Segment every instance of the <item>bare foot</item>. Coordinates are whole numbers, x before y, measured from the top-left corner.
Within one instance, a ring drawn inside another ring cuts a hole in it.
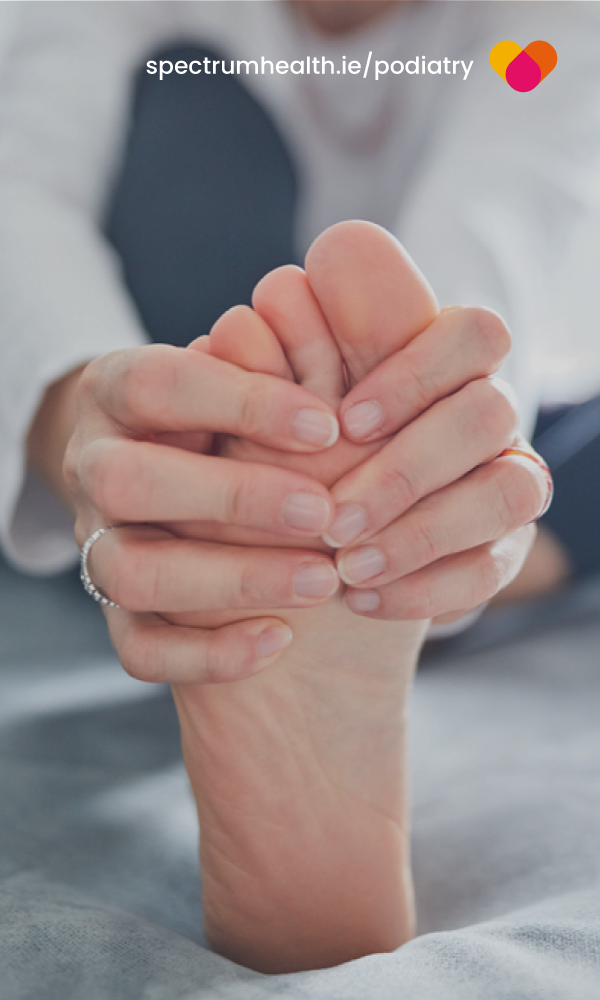
[[[393,950],[412,937],[414,920],[409,848],[409,808],[406,775],[406,712],[408,695],[426,622],[379,622],[353,616],[339,595],[319,608],[280,614],[293,627],[293,643],[274,666],[247,680],[226,685],[174,687],[186,763],[198,806],[206,934],[216,950],[240,963],[265,972],[283,972],[334,965],[372,952]],[[219,321],[211,335],[211,351],[236,364],[299,380],[332,402],[345,392],[344,360],[350,380],[358,377],[430,322],[437,308],[430,292],[388,235],[365,223],[335,226],[316,241],[306,263],[318,302],[304,273],[291,267],[272,273],[257,288],[255,304],[269,326],[246,309],[234,310]],[[368,455],[367,449],[343,441],[310,460],[309,473],[329,484]],[[227,438],[222,452],[239,458],[307,466],[296,459]],[[226,619],[203,616],[186,617],[186,624],[215,624]],[[244,536],[249,545],[266,539]]]

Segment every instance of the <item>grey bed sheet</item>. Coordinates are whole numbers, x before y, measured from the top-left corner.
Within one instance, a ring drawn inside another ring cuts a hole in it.
[[[52,581],[27,580],[0,566],[0,1000],[204,1000],[258,1000],[275,996],[298,1000],[593,1000],[600,997],[600,582],[521,615],[499,613],[461,639],[429,653],[416,685],[412,726],[415,874],[420,935],[395,953],[375,955],[332,969],[271,978],[253,973],[210,953],[203,938],[194,810],[180,758],[177,723],[168,690],[139,684],[124,675],[110,649],[101,616],[72,574]]]

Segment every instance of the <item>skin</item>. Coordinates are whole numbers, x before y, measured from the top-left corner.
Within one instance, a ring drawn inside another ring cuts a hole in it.
[[[354,616],[338,593],[321,608],[284,614],[295,638],[276,665],[246,682],[228,685],[174,685],[173,690],[181,724],[185,760],[197,803],[200,827],[205,931],[214,949],[237,962],[263,972],[278,973],[328,966],[401,945],[414,934],[406,763],[406,709],[412,677],[426,622],[374,622]],[[374,361],[369,325],[356,330],[343,325],[333,337],[306,275],[298,268],[282,268],[265,278],[253,297],[262,320],[243,307],[230,311],[215,326],[208,339],[190,347],[245,368],[268,370],[283,380],[300,381],[336,409],[345,393],[344,361],[353,378]],[[378,293],[372,274],[390,260],[405,302],[413,300],[402,321],[381,332],[381,351],[394,350],[413,329],[427,324],[437,307],[429,290],[382,231],[355,225],[325,234],[322,261],[312,261],[315,276],[331,265],[321,285],[335,299],[353,287],[368,314]],[[318,480],[329,485],[383,446],[338,441],[329,451],[303,460],[237,437],[221,438],[221,454],[237,460],[290,466],[307,465]],[[360,288],[339,251],[354,233],[369,243],[373,266],[363,273]],[[188,624],[218,625],[229,612],[176,617]],[[245,529],[245,544],[262,544],[262,536]],[[335,280],[339,268],[347,273],[341,284]],[[211,525],[193,527],[207,536]],[[239,533],[225,530],[226,537],[235,541]],[[277,332],[263,320],[269,314]]]
[[[251,673],[277,651],[268,646],[279,634],[283,648],[291,633],[272,616],[214,632],[169,627],[156,612],[208,606],[304,606],[323,601],[331,591],[313,598],[296,592],[295,577],[313,565],[333,568],[326,556],[296,550],[257,551],[181,541],[167,531],[147,526],[168,520],[208,519],[257,528],[279,526],[280,535],[291,534],[297,543],[322,531],[333,517],[333,504],[327,490],[305,475],[269,468],[253,469],[212,456],[214,432],[246,433],[279,449],[310,453],[322,447],[305,443],[293,433],[298,414],[312,413],[324,420],[324,434],[336,433],[337,424],[330,407],[303,388],[286,386],[272,376],[246,374],[218,360],[160,345],[107,355],[87,367],[77,385],[79,416],[63,465],[77,511],[75,533],[80,545],[97,523],[142,523],[109,535],[102,557],[91,561],[92,572],[108,578],[124,611],[108,623],[124,667],[148,679],[226,679]],[[319,526],[308,530],[285,523],[291,497],[313,498]],[[251,580],[255,592],[249,594],[246,581]]]
[[[390,398],[383,406],[394,415],[366,437],[367,446],[341,439],[329,452],[310,457],[310,472],[331,487],[338,513],[361,508],[365,525],[352,543],[337,553],[337,564],[343,580],[380,597],[383,608],[367,612],[373,617],[391,617],[385,606],[394,607],[398,618],[429,617],[441,607],[458,609],[488,599],[500,586],[498,547],[514,544],[505,537],[535,515],[546,491],[542,484],[537,498],[522,492],[529,480],[529,462],[489,461],[514,439],[518,418],[507,386],[489,376],[499,366],[511,340],[499,317],[485,310],[453,309],[441,313],[424,281],[421,303],[416,299],[414,316],[406,310],[407,289],[419,276],[388,235],[368,224],[346,223],[332,228],[314,244],[307,258],[307,276],[295,268],[279,269],[261,282],[254,295],[255,308],[285,346],[287,357],[299,357],[305,385],[320,393],[343,416],[356,389],[343,398],[324,385],[334,362],[329,357],[316,360],[319,322],[344,339],[345,360],[363,397],[369,397],[373,382],[391,362],[390,384],[394,386],[395,412]],[[252,366],[266,355],[256,349],[256,317],[240,308],[221,318],[209,341],[220,346],[222,360],[234,361],[238,348],[234,337],[232,351],[225,350],[236,329],[245,329],[245,364]],[[353,572],[358,557],[378,551],[388,566],[374,574]],[[358,289],[364,281],[374,290],[365,314],[350,289]],[[370,354],[365,346],[360,364],[352,355],[352,336],[359,338],[367,328]],[[262,463],[274,461],[274,452],[245,446],[244,457]],[[436,357],[437,370],[417,379],[414,374],[422,357]],[[253,536],[220,528],[218,539],[249,542]],[[345,597],[352,609],[365,593],[351,589]],[[307,471],[306,461],[299,456],[288,459],[287,466]],[[373,268],[372,261],[379,254],[395,266]],[[397,333],[400,314],[406,324],[403,342]],[[293,302],[293,325],[281,319]],[[318,297],[311,306],[305,290],[308,284]],[[327,531],[327,542],[336,532],[336,519]]]
[[[541,526],[521,572],[495,596],[494,603],[502,604],[526,600],[551,592],[567,582],[572,575],[573,569],[567,550],[553,533]],[[313,27],[325,34],[342,34],[354,31],[367,24],[383,17],[402,0],[291,0],[293,8],[300,11]],[[456,616],[452,612],[437,617],[440,623],[453,621]],[[351,405],[348,399],[342,409],[346,413]],[[353,439],[352,431],[345,425],[345,433]]]
[[[322,518],[318,527],[296,530],[295,541],[319,537],[334,521],[336,500],[359,503],[375,521],[359,540],[382,550],[388,565],[383,575],[354,584],[381,597],[379,608],[357,612],[386,618],[452,615],[487,599],[514,579],[532,540],[509,532],[534,518],[545,498],[544,483],[533,463],[516,459],[498,461],[470,475],[454,492],[441,494],[435,481],[428,486],[434,491],[403,516],[393,502],[386,511],[369,510],[370,482],[392,473],[399,454],[413,443],[416,454],[424,454],[419,436],[442,441],[447,414],[431,406],[434,399],[455,398],[458,386],[494,372],[509,346],[503,323],[482,309],[444,312],[400,351],[383,360],[348,393],[339,411],[346,437],[353,439],[345,417],[355,404],[375,398],[384,414],[383,423],[366,437],[373,444],[385,433],[406,429],[376,463],[338,482],[332,494],[302,472],[301,479],[257,465],[252,470],[224,464],[210,455],[213,431],[232,431],[231,412],[244,413],[244,428],[253,411],[250,400],[264,402],[254,417],[262,443],[317,455],[321,448],[275,437],[283,412],[277,411],[277,384],[250,373],[241,383],[234,369],[220,368],[217,378],[200,353],[192,373],[183,350],[155,346],[112,354],[50,386],[28,438],[31,465],[61,495],[68,495],[77,514],[76,535],[80,545],[100,524],[146,524],[110,533],[95,544],[90,562],[94,581],[125,609],[109,619],[110,632],[125,668],[144,680],[223,679],[251,674],[266,665],[290,640],[290,631],[274,616],[212,630],[174,627],[165,622],[164,613],[225,607],[307,607],[325,602],[336,579],[319,583],[314,594],[295,594],[295,576],[318,565],[325,575],[333,570],[330,556],[304,554],[282,547],[282,512],[288,496],[314,496]],[[274,551],[272,536],[260,551],[208,543],[192,545],[147,524],[206,519],[253,529],[281,524],[278,551]],[[479,553],[492,564],[477,591],[467,565],[439,561],[489,539],[497,545]],[[156,386],[166,389],[184,372],[194,411],[167,413]],[[494,523],[479,524],[475,541],[459,510],[499,511]],[[332,417],[333,411],[316,396],[304,395],[295,405],[288,387],[285,411],[315,407]],[[543,553],[529,592],[552,577],[547,571],[554,552]],[[352,553],[342,549],[336,556],[343,577],[351,580]],[[480,425],[480,402],[472,393],[466,408]],[[266,385],[274,394],[270,417],[264,405]],[[70,432],[71,438],[62,477],[61,456]],[[427,408],[426,425],[409,426]],[[218,417],[218,402],[229,399],[222,421]],[[493,496],[502,496],[504,511],[490,505]],[[409,390],[411,384],[429,387],[429,395]],[[431,524],[448,527],[432,537]],[[420,607],[411,599],[420,592]]]
[[[277,573],[277,557],[334,567],[316,529],[311,540],[280,525],[281,503],[290,490],[313,493],[326,502],[325,532],[331,531],[336,509],[327,500],[341,487],[368,503],[352,477],[376,477],[387,467],[390,487],[398,471],[396,461],[381,464],[387,448],[401,446],[403,474],[422,450],[421,436],[446,448],[442,432],[451,415],[435,406],[460,401],[453,417],[469,440],[476,425],[485,428],[470,462],[488,461],[513,439],[517,418],[508,395],[481,374],[499,363],[508,344],[502,323],[490,314],[490,327],[471,352],[464,347],[465,330],[482,331],[482,315],[474,326],[460,311],[441,315],[431,291],[389,235],[367,223],[348,223],[328,231],[316,242],[307,261],[307,276],[294,267],[264,278],[255,295],[256,312],[239,308],[222,318],[210,337],[186,351],[156,346],[112,354],[89,366],[78,379],[79,417],[65,463],[78,514],[77,537],[85,538],[99,518],[105,523],[124,518],[134,526],[107,534],[95,548],[91,571],[100,586],[121,600],[127,610],[108,610],[109,626],[127,670],[148,679],[171,679],[180,719],[185,760],[199,811],[206,929],[214,948],[238,962],[271,973],[328,965],[403,944],[414,932],[406,771],[406,717],[409,692],[427,618],[415,604],[407,621],[372,621],[352,613],[334,575],[329,593],[274,616],[272,596],[282,593],[282,580],[270,591],[257,586],[254,565],[245,572],[253,590],[230,591],[232,572],[217,576],[221,537],[231,559],[265,554],[265,580]],[[366,387],[370,397],[380,368],[401,356],[406,371],[400,405],[365,445],[343,438],[326,450],[304,445],[290,435],[292,416],[309,405],[330,416]],[[246,629],[246,645],[256,644],[256,629],[277,621],[293,641],[274,663],[242,683],[204,684],[203,680],[235,680],[251,673],[232,648],[214,646],[219,639]],[[466,365],[461,387],[441,354],[446,381],[431,399],[410,387],[436,384],[425,375],[438,358],[440,343],[461,345]],[[459,441],[443,482],[421,483],[439,497],[471,474],[460,465],[464,448]],[[198,670],[198,661],[212,641],[212,672]],[[355,386],[346,395],[340,354]],[[526,499],[533,514],[542,500],[539,489]],[[218,557],[208,572],[210,587],[202,591],[207,557]],[[229,494],[221,488],[223,467],[234,480]],[[522,484],[530,485],[530,463],[524,462]],[[486,391],[474,407],[472,385]],[[382,427],[402,429],[382,438]],[[508,559],[503,571],[514,572],[516,563]],[[323,343],[314,347],[319,321]],[[273,342],[287,348],[274,357]],[[261,894],[248,889],[260,881]]]
[[[377,233],[377,275],[367,273],[359,252],[370,236],[343,228],[318,240],[307,263],[309,286],[338,352],[320,346],[311,359],[293,329],[296,311],[280,307],[291,288],[272,277],[256,295],[256,312],[265,322],[264,353],[254,319],[254,372],[230,316],[206,343],[186,352],[160,347],[110,355],[50,387],[30,434],[30,461],[61,495],[71,492],[79,544],[101,523],[127,523],[95,546],[91,566],[94,580],[125,608],[106,615],[125,668],[146,680],[173,680],[185,759],[199,810],[206,928],[215,949],[236,961],[265,972],[285,972],[331,965],[401,945],[414,931],[406,770],[406,713],[412,677],[429,615],[453,603],[468,607],[514,578],[532,541],[533,528],[523,527],[540,509],[545,493],[532,463],[494,458],[516,436],[516,415],[509,394],[489,377],[503,358],[502,325],[483,311],[440,313],[424,282]],[[309,445],[291,434],[294,416],[306,408],[340,420],[344,433],[338,443]],[[352,556],[369,542],[387,555],[386,572],[341,592],[333,563],[349,579]],[[333,553],[318,537],[334,535],[341,510],[359,505],[367,522],[350,546]],[[299,494],[321,500],[323,516],[318,529],[285,524],[286,497]],[[319,567],[331,582],[327,593],[293,596],[293,579],[308,567]],[[375,399],[384,419],[362,436],[349,415],[354,406]],[[395,290],[405,282],[401,311],[377,285],[388,260]],[[468,367],[459,375],[443,361],[443,347],[456,343]],[[460,428],[462,447],[445,463],[447,425]],[[358,287],[359,321],[354,328],[343,303]],[[495,515],[474,526],[460,514],[475,506]],[[260,657],[260,637],[277,638],[286,649]],[[367,612],[352,604],[363,594],[378,594],[379,604]],[[424,447],[435,441],[440,459],[420,460]],[[339,356],[345,361],[353,387],[347,395]],[[64,478],[56,467],[65,448]],[[384,493],[394,493],[395,503],[380,503]]]
[[[278,973],[329,966],[400,946],[415,933],[409,842],[410,823],[406,766],[407,708],[414,669],[427,624],[416,611],[403,622],[368,621],[351,613],[348,593],[337,592],[323,607],[282,613],[295,638],[276,664],[248,681],[225,685],[173,685],[186,763],[197,805],[200,825],[205,931],[214,949],[237,962],[263,972]],[[434,327],[440,313],[429,287],[387,233],[366,223],[347,223],[331,228],[310,248],[306,274],[294,266],[278,269],[260,282],[253,299],[258,316],[244,306],[233,309],[218,321],[210,335],[190,347],[251,371],[262,370],[309,387],[336,410],[347,393],[344,364],[350,381],[360,384],[389,355],[407,349],[425,327],[445,340],[447,331]],[[403,435],[364,445],[340,439],[329,451],[311,456],[287,455],[236,435],[220,438],[221,454],[238,462],[262,462],[299,470],[308,467],[316,478],[335,489],[358,472],[372,478],[383,453]],[[425,422],[422,439],[430,441],[429,465],[440,469],[444,452],[465,450],[456,440],[461,417],[469,413],[467,390],[479,384],[482,397],[479,420],[489,425],[478,444],[493,458],[515,434],[516,415],[508,398],[489,379],[475,379],[453,394],[458,414],[444,413],[453,434],[434,443]],[[213,525],[170,525],[182,533],[262,545],[265,533]],[[235,619],[235,610],[176,616],[176,622],[206,627]],[[410,436],[402,451],[405,470],[421,449]],[[440,492],[455,486],[456,465],[441,473]],[[418,436],[425,412],[405,429]],[[470,552],[472,576],[481,554]],[[382,296],[381,281],[389,283],[388,294]],[[475,420],[467,437],[477,438]],[[388,470],[387,490],[395,488]]]
[[[142,445],[159,443],[198,456],[212,447],[212,430],[227,430],[226,424],[214,428],[196,411],[194,429],[165,428],[150,408],[141,431],[138,425],[140,401],[130,397],[130,412],[125,420],[115,404],[138,371],[152,380],[164,376],[155,347],[97,360],[83,374],[81,368],[49,386],[31,426],[27,459],[34,470],[77,514],[76,536],[80,545],[99,525],[167,521],[183,516],[200,518],[208,512],[224,525],[233,525],[240,515],[249,527],[257,528],[266,515],[281,523],[281,504],[290,493],[312,494],[327,506],[329,526],[334,516],[334,498],[317,489],[315,482],[280,480],[276,494],[280,508],[272,509],[272,482],[259,467],[242,479],[240,472],[212,464],[210,477],[195,472],[203,480],[194,511],[167,509],[175,496],[188,496],[195,477],[182,463],[169,464],[169,481],[173,488],[160,500],[168,455],[156,448],[142,453]],[[208,631],[172,628],[155,611],[188,610],[191,593],[199,609],[215,602],[251,608],[266,604],[304,607],[324,602],[324,594],[294,596],[295,574],[305,567],[290,553],[187,545],[184,549],[155,528],[114,532],[97,542],[90,561],[97,583],[127,609],[117,624],[109,621],[112,637],[124,665],[134,675],[147,680],[180,679],[182,675],[208,680],[251,674],[275,657],[290,639],[290,632],[276,618]],[[457,538],[451,511],[421,504],[414,528],[428,536],[428,520],[449,524],[444,538],[428,542],[435,571],[427,575],[420,554],[408,550],[405,530],[411,527],[392,510],[377,527],[388,532],[375,540],[387,563],[384,576],[358,581],[355,557],[342,551],[335,558],[344,580],[383,596],[377,614],[394,619],[406,615],[407,584],[400,582],[394,595],[394,575],[398,581],[409,579],[408,590],[414,592],[415,572],[421,572],[419,586],[430,611],[439,620],[455,617],[482,593],[465,595],[465,608],[456,609],[453,569],[439,580],[439,559],[446,557],[450,536]],[[367,380],[361,380],[344,400],[340,413],[343,433],[349,440],[372,442],[403,427],[421,412],[416,398],[411,409],[397,393],[406,359],[401,354],[383,361]],[[513,593],[519,599],[553,588],[569,577],[567,553],[548,534],[534,546],[530,571],[522,585],[507,583],[523,563],[532,539],[518,535],[498,545],[490,574],[509,600]],[[486,491],[501,491],[516,526],[525,524],[543,488],[533,464],[512,459],[506,472],[496,462],[488,483],[472,482],[478,489],[461,498],[467,504],[486,499]],[[383,14],[395,0],[294,0],[294,8],[312,21],[314,27],[336,33],[352,30]],[[439,398],[453,391],[451,382],[439,380],[449,360],[440,337],[426,337],[425,330],[407,350],[410,371],[417,385],[436,386]],[[475,357],[478,346],[490,339],[484,324],[477,329],[477,315],[455,317],[446,341],[465,360],[464,380],[491,373],[496,367],[496,356],[483,365]],[[210,399],[216,393],[242,407],[250,392],[223,376],[219,383],[198,367],[195,374],[197,396]],[[364,438],[357,433],[354,405],[375,401],[383,414],[383,422]],[[167,593],[137,593],[140,560],[152,580],[172,581]],[[338,485],[339,500],[363,503],[360,481],[346,481]],[[142,509],[133,488],[141,463],[146,475],[146,496],[157,500]],[[303,529],[304,539],[318,537],[324,527]],[[462,590],[468,590],[468,573],[461,572]],[[411,557],[400,564],[396,553],[403,551]],[[356,597],[355,613],[365,613]],[[263,427],[268,445],[275,443]]]

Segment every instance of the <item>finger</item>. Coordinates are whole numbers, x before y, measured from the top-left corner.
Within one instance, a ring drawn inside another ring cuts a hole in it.
[[[500,458],[475,470],[455,483],[421,500],[397,520],[369,540],[368,545],[342,550],[337,555],[337,566],[341,579],[349,585],[365,587],[380,586],[410,574],[444,557],[494,541],[532,521],[541,508],[545,488],[542,475],[531,462],[516,463],[505,458]]]
[[[527,441],[522,435],[518,435],[516,440],[498,456],[498,462],[503,461],[511,464],[514,469],[518,467],[522,470],[522,475],[529,474],[530,480],[530,489],[533,489],[535,484],[538,501],[536,512],[529,520],[537,521],[546,513],[552,502],[554,491],[553,479],[548,465],[544,459]]]
[[[336,548],[368,538],[403,514],[420,499],[460,478],[479,465],[492,459],[515,438],[518,420],[512,389],[499,379],[481,379],[470,383],[457,393],[437,403],[401,431],[375,455],[338,482],[332,491],[336,507],[336,516],[323,539]]]
[[[301,451],[319,450],[333,444],[339,433],[337,419],[326,404],[304,388],[267,374],[250,373],[202,352],[163,345],[152,345],[113,353],[89,365],[82,374],[83,392],[91,393],[100,407],[115,421],[134,432],[187,431],[200,429],[235,434],[282,450]]]
[[[107,610],[106,615],[112,640],[125,670],[136,679],[152,683],[219,683],[241,680],[251,676],[274,663],[279,655],[289,644],[292,638],[291,629],[278,619],[266,617],[243,621],[212,630],[170,625],[158,615],[136,615],[120,610]]]
[[[110,522],[202,520],[263,529],[276,533],[304,537],[319,535],[333,518],[333,501],[326,488],[308,476],[269,465],[236,462],[232,459],[201,455],[157,444],[119,439],[103,439],[89,444],[79,459],[79,478],[95,508],[103,513],[102,523]]]
[[[287,265],[271,272],[258,283],[253,294],[253,306],[274,332],[282,346],[292,368],[295,380],[336,408],[346,391],[343,363],[339,350],[303,270],[295,265]]]
[[[308,607],[322,603],[331,597],[339,587],[339,577],[331,560],[325,555],[304,550],[249,548],[176,538],[164,531],[147,527],[123,527],[103,535],[92,547],[88,561],[88,570],[95,586],[106,596],[127,611],[171,613],[191,611]]]
[[[364,590],[348,589],[344,596],[345,603],[354,613],[379,620],[413,620],[428,619],[452,612],[473,608],[489,600],[512,581],[520,571],[533,543],[536,531],[535,525],[526,525],[502,539],[443,559],[381,588]]]
[[[407,346],[382,362],[356,385],[344,400],[340,409],[340,419],[345,435],[355,441],[371,441],[395,433],[432,405],[475,379],[495,374],[510,350],[511,339],[507,327],[497,314],[488,309],[455,307],[444,311],[423,333],[411,340]]]

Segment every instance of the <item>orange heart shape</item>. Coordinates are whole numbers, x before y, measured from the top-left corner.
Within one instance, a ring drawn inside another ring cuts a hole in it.
[[[554,69],[557,63],[557,54],[552,45],[542,40],[537,40],[529,43],[524,50],[517,43],[510,40],[505,40],[498,43],[491,51],[489,57],[490,65],[515,91],[526,92],[532,90]]]

